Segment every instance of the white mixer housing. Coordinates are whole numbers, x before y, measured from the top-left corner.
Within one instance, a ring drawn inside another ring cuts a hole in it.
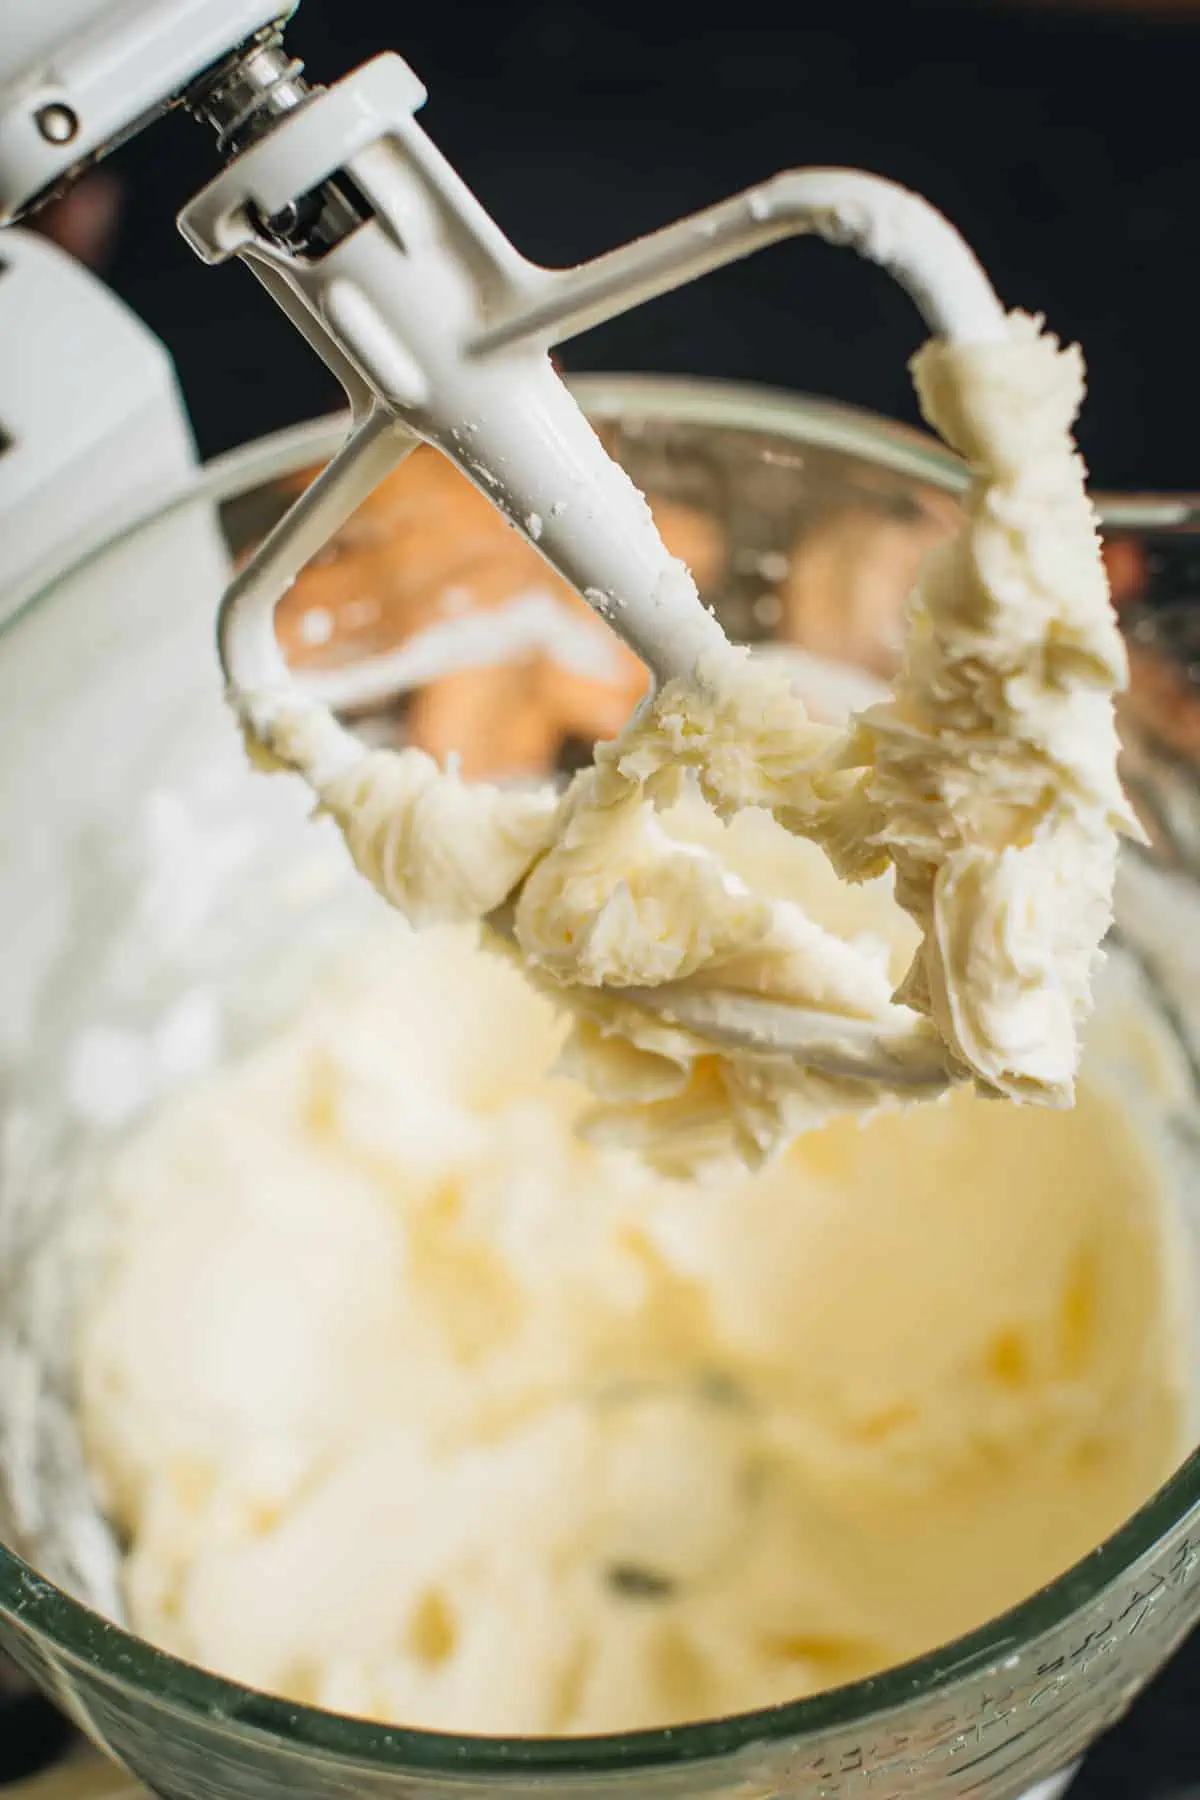
[[[0,394],[0,623],[93,547],[189,484],[197,466],[193,438],[169,356],[154,334],[94,276],[40,236],[18,229],[0,235],[0,344],[17,349],[5,357]]]
[[[31,205],[165,110],[205,71],[272,22],[290,15],[297,0],[49,0],[5,0],[0,38],[0,225],[20,216]]]

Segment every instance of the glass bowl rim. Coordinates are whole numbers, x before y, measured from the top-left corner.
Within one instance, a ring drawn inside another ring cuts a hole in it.
[[[0,1618],[47,1641],[65,1674],[74,1666],[101,1682],[147,1698],[178,1717],[247,1731],[261,1741],[322,1752],[340,1762],[386,1770],[475,1777],[548,1773],[579,1777],[714,1760],[747,1749],[859,1726],[913,1702],[929,1700],[1066,1623],[1200,1510],[1199,1449],[1116,1532],[1056,1579],[986,1624],[926,1655],[859,1681],[773,1707],[671,1727],[571,1738],[479,1737],[385,1725],[281,1700],[204,1671],[146,1642],[78,1602],[0,1543]],[[865,410],[749,384],[677,376],[589,375],[569,383],[589,414],[600,422],[640,413],[675,422],[780,434],[805,444],[860,456],[944,491],[961,492],[968,477],[961,461],[929,435]],[[345,435],[345,417],[336,414],[256,440],[200,468],[178,490],[75,561],[71,574],[177,508],[195,502],[219,503],[329,457]],[[1182,494],[1096,496],[1101,521],[1130,530],[1200,523],[1200,497]],[[0,638],[64,579],[60,572],[0,627]]]

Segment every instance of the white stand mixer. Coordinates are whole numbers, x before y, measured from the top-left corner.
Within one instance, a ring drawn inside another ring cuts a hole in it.
[[[614,315],[787,235],[813,231],[885,265],[909,291],[934,334],[975,342],[998,336],[1004,314],[984,274],[956,232],[918,197],[876,179],[841,171],[791,172],[572,271],[542,270],[517,252],[414,121],[426,92],[401,58],[382,55],[329,90],[310,89],[282,47],[278,0],[60,0],[8,0],[0,49],[0,222],[17,221],[114,145],[178,103],[214,126],[225,170],[180,213],[181,230],[205,262],[241,256],[342,382],[352,404],[352,431],[339,455],[291,510],[230,588],[222,613],[221,653],[232,687],[251,692],[289,680],[273,632],[274,607],[300,569],[389,470],[420,440],[434,444],[467,474],[663,681],[726,644],[682,567],[666,553],[642,497],[607,455],[550,363],[550,347]],[[388,671],[362,664],[321,696],[334,706],[387,690]],[[39,561],[32,555],[24,569],[5,569],[11,592]],[[1067,1776],[1038,1789],[1036,1800],[1062,1792]],[[188,448],[182,434],[173,451],[183,474]]]

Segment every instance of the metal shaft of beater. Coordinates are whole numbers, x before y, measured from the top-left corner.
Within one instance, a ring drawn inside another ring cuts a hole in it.
[[[188,111],[211,126],[217,135],[217,149],[223,157],[232,157],[270,130],[275,122],[324,90],[309,85],[303,78],[303,61],[289,57],[282,45],[282,26],[276,25],[267,28],[221,64],[201,77],[185,98]]]
[[[328,90],[303,78],[303,61],[289,56],[282,45],[282,24],[268,28],[196,83],[185,101],[189,111],[216,131],[218,152],[229,162],[266,137],[279,124]],[[298,196],[278,212],[255,220],[264,238],[281,246],[319,255],[336,246],[369,215],[370,208],[345,176],[331,176],[313,191]]]

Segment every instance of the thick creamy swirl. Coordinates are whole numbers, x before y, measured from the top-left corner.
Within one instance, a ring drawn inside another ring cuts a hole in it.
[[[1030,318],[1015,316],[1006,343],[969,349],[930,343],[915,360],[914,375],[925,417],[976,469],[962,534],[931,554],[909,606],[903,665],[890,700],[860,717],[845,759],[862,767],[865,813],[838,845],[839,868],[852,878],[882,845],[896,871],[896,897],[922,929],[922,945],[899,996],[933,1020],[951,1052],[979,1083],[1011,1097],[1070,1101],[1097,953],[1110,921],[1118,833],[1138,830],[1119,783],[1113,697],[1126,681],[1127,666],[1071,429],[1085,390],[1079,350],[1061,350]]]
[[[592,1129],[617,1131],[663,1169],[686,1174],[732,1157],[755,1164],[819,1119],[966,1081],[989,1093],[1061,1106],[1070,1103],[1094,967],[1109,921],[1118,833],[1137,829],[1119,787],[1113,700],[1127,673],[1072,425],[1084,392],[1083,361],[1024,314],[1011,315],[1002,341],[978,345],[927,344],[912,364],[924,416],[973,467],[962,532],[930,554],[908,608],[904,662],[890,698],[841,727],[811,720],[782,670],[736,650],[657,693],[564,792],[469,785],[416,750],[373,751],[323,774],[323,714],[306,703],[252,695],[244,709],[273,756],[306,774],[341,827],[358,868],[415,924],[496,916],[532,980],[575,1014],[568,1058],[598,1096]],[[705,993],[714,1024],[735,1032],[748,995],[802,1009],[827,1032],[870,1026],[887,1040],[893,1062],[867,1079],[712,1041],[653,1015],[628,992],[671,985]],[[846,885],[887,878],[917,934],[905,965],[876,933],[855,937]],[[812,913],[810,864],[791,866],[808,839],[840,879],[826,917]]]
[[[563,1036],[563,1018],[463,927],[413,932],[391,918],[327,972],[301,1010],[252,1054],[170,1100],[124,1142],[107,1180],[108,1253],[77,1346],[82,1427],[96,1490],[128,1547],[122,1573],[129,1623],[154,1644],[257,1689],[410,1727],[535,1735],[637,1729],[787,1701],[901,1663],[993,1618],[1091,1550],[1154,1490],[1190,1444],[1174,1197],[1134,1099],[1129,1063],[1159,1064],[1155,1022],[1116,981],[1103,993],[1074,1112],[996,1108],[959,1091],[944,1105],[809,1132],[767,1170],[702,1187],[659,1179],[625,1153],[581,1141],[575,1127],[587,1093],[544,1074]],[[862,887],[847,902],[860,925],[874,896]]]

